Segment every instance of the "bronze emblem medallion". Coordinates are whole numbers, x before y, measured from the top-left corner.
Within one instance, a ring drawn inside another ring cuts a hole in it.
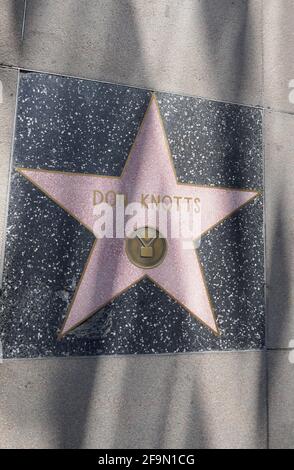
[[[161,264],[165,257],[167,250],[167,240],[160,234],[158,230],[150,227],[141,227],[134,231],[131,237],[126,239],[126,252],[129,259],[135,266],[146,269],[153,268]]]

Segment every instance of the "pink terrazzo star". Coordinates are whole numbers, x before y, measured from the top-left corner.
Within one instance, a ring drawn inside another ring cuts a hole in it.
[[[201,198],[201,232],[205,233],[259,194],[254,191],[248,191],[223,188],[217,188],[177,183],[168,145],[156,98],[153,96],[121,176],[113,177],[19,168],[18,171],[50,198],[92,232],[95,219],[93,212],[93,191],[98,190],[102,192],[112,191],[127,194],[129,202],[139,202],[142,192],[160,195],[170,194],[185,197]],[[126,255],[124,239],[96,239],[89,256],[60,334],[61,337],[79,325],[116,297],[147,275],[151,280],[188,310],[190,314],[198,319],[216,334],[219,332],[197,251],[183,249],[181,239],[167,237],[168,249],[164,261],[158,266],[147,270],[133,265]]]

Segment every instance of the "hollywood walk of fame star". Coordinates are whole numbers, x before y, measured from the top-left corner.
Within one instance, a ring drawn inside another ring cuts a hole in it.
[[[168,143],[156,98],[153,95],[122,173],[120,177],[114,177],[36,169],[18,168],[18,171],[55,202],[93,233],[95,218],[93,211],[93,193],[98,187],[101,192],[111,191],[126,194],[129,201],[140,201],[143,187],[145,193],[178,195],[184,198],[192,197],[201,199],[201,235],[206,233],[260,194],[252,190],[245,190],[178,183]],[[126,253],[125,242],[122,238],[95,239],[60,333],[60,338],[84,322],[112,300],[145,277],[149,278],[214,333],[220,334],[206,284],[201,263],[196,250],[184,250],[180,239],[167,238],[168,250],[162,263],[147,270],[132,263]]]

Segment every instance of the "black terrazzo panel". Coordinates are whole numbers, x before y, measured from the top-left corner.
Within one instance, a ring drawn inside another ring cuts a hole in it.
[[[25,357],[71,355],[162,353],[216,350],[260,349],[264,346],[263,240],[263,200],[259,198],[241,209],[238,213],[215,228],[203,238],[199,253],[222,335],[216,337],[150,281],[145,280],[122,295],[61,341],[57,341],[57,332],[64,318],[93,241],[93,236],[25,179],[13,170],[11,186],[0,322],[4,357]],[[26,73],[21,76],[19,91],[13,167],[41,168],[111,175],[120,174],[147,107],[151,93],[145,90],[36,73]],[[166,129],[179,181],[207,185],[262,189],[262,112],[258,109],[175,95],[159,93],[157,97]]]

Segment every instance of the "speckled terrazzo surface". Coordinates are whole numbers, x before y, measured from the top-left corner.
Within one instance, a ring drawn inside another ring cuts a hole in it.
[[[263,209],[262,198],[257,199],[214,229],[203,238],[199,253],[222,335],[216,337],[150,281],[145,280],[122,295],[60,342],[55,334],[61,325],[94,239],[88,231],[13,170],[12,174],[3,287],[1,299],[1,338],[5,357],[147,353],[164,353],[213,350],[258,349],[263,347],[264,339],[263,250]],[[23,74],[20,81],[13,167],[41,168],[119,176],[150,100],[150,91],[42,74]],[[157,98],[166,129],[179,181],[198,184],[262,190],[262,112],[258,109],[168,94],[158,93]]]

